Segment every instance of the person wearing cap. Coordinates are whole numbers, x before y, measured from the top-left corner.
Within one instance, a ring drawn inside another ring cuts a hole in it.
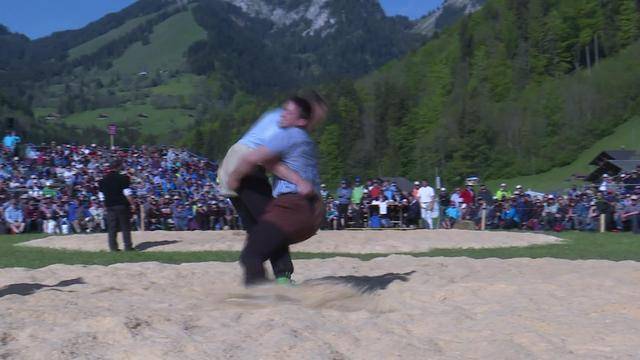
[[[351,198],[351,203],[355,205],[360,205],[362,202],[363,197],[364,193],[364,187],[361,183],[361,181],[360,177],[356,177],[352,191]]]
[[[475,195],[474,193],[472,185],[466,185],[464,189],[460,194],[460,196],[463,200],[463,201],[469,208],[474,202]]]
[[[340,183],[340,187],[336,191],[337,202],[338,208],[338,213],[340,229],[345,229],[347,224],[348,211],[351,201],[353,189],[347,183],[346,179],[342,179]]]
[[[493,195],[486,185],[482,184],[481,184],[479,189],[477,195],[478,198],[483,200],[485,204],[489,206],[493,204]]]
[[[327,200],[329,196],[330,195],[328,190],[326,184],[321,184],[320,194],[323,200],[323,201],[327,201]]]
[[[130,195],[130,191],[125,195],[130,186],[130,179],[127,175],[119,174],[122,169],[122,161],[117,159],[110,162],[110,170],[105,177],[98,182],[100,191],[104,196],[104,205],[106,209],[107,215],[108,246],[111,251],[120,251],[116,238],[119,228],[122,234],[125,252],[134,250],[131,238],[131,208],[133,201]]]
[[[418,193],[420,189],[420,182],[418,181],[414,181],[413,185],[414,185],[411,191],[411,195],[416,198],[420,197],[419,196]]]
[[[496,191],[496,198],[501,201],[505,199],[506,198],[507,199],[511,198],[512,195],[511,192],[506,189],[506,184],[504,183],[502,183],[498,191]]]

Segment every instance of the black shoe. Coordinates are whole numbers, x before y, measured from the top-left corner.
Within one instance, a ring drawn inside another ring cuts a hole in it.
[[[111,252],[120,252],[121,250],[117,248],[115,249],[110,249]]]
[[[128,252],[133,252],[138,251],[137,249],[133,248],[125,248],[125,251]]]

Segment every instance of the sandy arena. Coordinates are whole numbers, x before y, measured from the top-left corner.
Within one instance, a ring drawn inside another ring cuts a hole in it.
[[[639,358],[640,351],[640,264],[633,262],[542,260],[474,260],[463,258],[415,258],[403,254],[366,262],[348,258],[296,261],[298,288],[270,287],[258,289],[252,298],[240,285],[240,269],[237,263],[212,263],[169,265],[156,263],[122,264],[107,267],[54,265],[39,270],[1,269],[0,307],[4,310],[0,322],[0,358],[31,359],[215,359],[219,358],[240,359],[389,359],[393,358],[434,359],[538,359]]]
[[[295,260],[297,287],[269,286],[247,291],[241,285],[241,269],[238,263],[208,263],[173,265],[156,263],[120,264],[109,266],[81,266],[55,265],[40,269],[0,269],[0,359],[248,359],[541,359],[640,358],[640,262],[574,261],[551,259],[476,260],[465,258],[417,258],[406,255],[393,255],[368,261],[349,258]],[[298,251],[379,252],[400,251],[423,251],[436,247],[508,246],[559,241],[542,235],[504,233],[407,231],[403,232],[327,232],[294,249]],[[136,234],[138,244],[175,240],[180,242],[153,246],[146,250],[188,250],[239,249],[242,243],[240,233],[155,233]],[[104,250],[105,235],[47,238],[30,245]]]
[[[295,245],[292,250],[299,252],[369,253],[391,253],[424,252],[437,248],[488,248],[556,243],[563,240],[542,234],[503,232],[487,232],[456,230],[442,230],[432,231],[422,230],[400,231],[380,231],[368,230],[366,231],[322,231],[308,241]],[[241,231],[185,232],[156,231],[152,232],[132,232],[133,241],[138,249],[146,251],[192,251],[241,250],[245,239],[245,232]],[[27,246],[47,247],[72,250],[97,251],[108,249],[105,233],[88,235],[54,236],[22,243]]]

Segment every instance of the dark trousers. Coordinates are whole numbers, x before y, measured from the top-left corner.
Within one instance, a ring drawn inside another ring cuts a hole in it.
[[[107,211],[107,220],[108,242],[110,250],[114,251],[118,249],[118,244],[116,240],[118,229],[122,232],[123,241],[125,250],[131,250],[132,248],[130,221],[130,214],[129,207],[124,205],[118,205],[105,208]]]
[[[239,215],[249,238],[256,229],[259,219],[264,213],[270,201],[273,200],[271,186],[263,169],[257,169],[250,175],[246,176],[242,179],[240,187],[237,191],[238,197],[231,198],[232,203]],[[279,251],[271,253],[269,258],[275,277],[289,277],[294,271],[288,245]],[[259,229],[256,231],[263,231]]]
[[[240,261],[245,269],[245,284],[250,285],[260,283],[266,280],[263,264],[265,260],[283,256],[289,252],[289,245],[306,240],[316,233],[322,221],[324,210],[322,203],[319,199],[309,199],[296,194],[286,194],[272,200],[268,205],[263,215],[248,236],[247,243],[241,254]]]

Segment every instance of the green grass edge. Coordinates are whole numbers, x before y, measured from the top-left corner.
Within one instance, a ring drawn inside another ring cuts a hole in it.
[[[640,235],[628,233],[594,233],[567,232],[558,234],[549,234],[565,240],[560,243],[514,247],[470,249],[436,249],[427,252],[411,253],[367,253],[363,254],[341,253],[316,253],[292,252],[293,259],[322,259],[338,257],[356,258],[365,261],[396,254],[417,257],[464,257],[476,259],[496,258],[501,259],[528,258],[551,258],[573,260],[640,261]],[[23,268],[40,268],[55,264],[80,265],[109,265],[123,263],[156,262],[171,264],[193,263],[214,261],[219,262],[234,262],[238,260],[240,252],[236,251],[165,252],[128,252],[112,253],[105,251],[96,252],[63,250],[37,247],[15,246],[20,243],[45,237],[41,234],[25,234],[27,235],[0,236],[0,268],[18,267]]]

